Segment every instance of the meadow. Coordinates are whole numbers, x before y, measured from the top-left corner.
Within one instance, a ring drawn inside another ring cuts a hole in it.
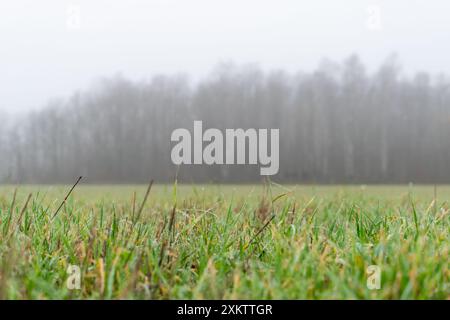
[[[78,185],[64,203],[71,186],[0,186],[0,299],[450,299],[448,260],[450,233],[449,186],[283,186],[273,183],[259,185],[229,186],[208,185],[98,186]],[[368,289],[368,266],[377,265],[381,271],[380,289]],[[80,289],[71,290],[67,285],[69,266],[78,266],[81,273]]]

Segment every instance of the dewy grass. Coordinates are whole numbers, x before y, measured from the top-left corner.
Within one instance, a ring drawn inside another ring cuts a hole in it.
[[[400,187],[381,187],[372,193],[364,188],[324,187],[284,187],[272,185],[269,191],[256,186],[179,186],[176,193],[168,186],[153,186],[145,206],[137,207],[148,195],[142,187],[77,187],[53,220],[52,216],[67,192],[67,187],[20,187],[16,194],[13,187],[0,187],[0,298],[11,299],[340,299],[450,299],[448,262],[449,226],[449,208],[444,199],[434,202],[432,189],[423,187],[411,196]],[[381,271],[380,288],[372,290],[368,287],[368,266],[378,266]],[[67,284],[73,266],[78,267],[81,275],[79,290]]]

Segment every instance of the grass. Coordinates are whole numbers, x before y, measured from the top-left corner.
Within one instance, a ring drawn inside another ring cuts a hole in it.
[[[273,184],[269,186],[218,186],[214,185],[184,186],[157,185],[152,187],[146,200],[146,186],[77,186],[59,211],[57,211],[71,186],[0,186],[0,298],[7,299],[444,299],[450,299],[448,256],[450,210],[447,201],[450,195],[450,187],[438,186],[438,198],[435,203],[433,186],[280,186]],[[66,286],[68,265],[78,265],[82,274],[80,290],[69,290]],[[372,291],[367,288],[367,268],[374,264],[381,268],[381,289]]]

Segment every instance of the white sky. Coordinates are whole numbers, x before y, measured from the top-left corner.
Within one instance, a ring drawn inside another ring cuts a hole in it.
[[[325,57],[338,61],[356,52],[369,67],[376,68],[390,53],[397,52],[405,71],[412,72],[423,70],[435,73],[443,72],[450,75],[450,1],[438,0],[316,0],[312,1],[288,0],[140,0],[38,0],[7,0],[0,2],[0,111],[17,113],[40,107],[53,97],[68,96],[76,90],[89,87],[97,78],[121,72],[130,79],[143,79],[158,73],[170,73],[185,72],[198,78],[206,74],[219,62],[232,60],[237,63],[257,63],[264,68],[282,68],[289,71],[311,70]],[[369,28],[369,6],[376,6],[380,9],[381,31]],[[77,9],[80,13],[80,23],[77,29]]]

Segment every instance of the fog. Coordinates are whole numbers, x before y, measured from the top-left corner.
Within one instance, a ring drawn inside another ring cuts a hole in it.
[[[418,71],[450,73],[448,58],[450,54],[448,12],[450,8],[448,1],[412,1],[400,0],[392,1],[360,0],[332,1],[320,0],[316,1],[206,0],[178,1],[171,0],[113,1],[16,0],[0,2],[0,110],[15,114],[42,107],[52,98],[70,96],[75,90],[88,88],[100,78],[110,76],[119,72],[133,80],[148,79],[157,74],[187,73],[194,81],[205,76],[218,62],[233,61],[240,64],[257,63],[263,70],[283,69],[292,73],[299,70],[308,71],[315,69],[324,57],[339,61],[354,53],[363,58],[368,70],[375,70],[390,53],[397,53],[401,59],[404,72],[412,74]]]
[[[255,166],[200,165],[176,167],[171,161],[171,133],[178,128],[191,128],[195,120],[203,121],[205,128],[280,129],[279,172],[272,179],[282,182],[313,183],[449,183],[450,175],[447,165],[450,161],[450,81],[449,4],[445,1],[361,1],[258,1],[254,0],[130,1],[18,1],[0,3],[0,183],[69,183],[82,174],[87,183],[126,183],[147,182],[151,177],[158,182],[172,182],[177,171],[181,182],[253,182],[262,180]]]
[[[53,100],[42,110],[23,117],[6,128],[0,127],[0,182],[13,183],[70,183],[76,176],[83,175],[86,183],[142,183],[152,178],[159,182],[174,181],[177,171],[180,182],[256,182],[262,179],[256,165],[183,165],[178,169],[171,160],[171,134],[178,128],[192,129],[195,120],[201,120],[205,129],[262,128],[279,129],[279,164],[276,156],[277,175],[270,177],[281,182],[314,183],[450,183],[450,138],[450,78],[421,73],[408,77],[401,73],[399,60],[394,56],[389,56],[376,72],[368,72],[360,58],[354,55],[341,62],[325,61],[313,72],[290,73],[278,70],[266,72],[254,65],[223,64],[216,67],[209,75],[195,85],[183,76],[157,76],[145,82],[132,81],[119,75],[105,79],[88,90],[79,92],[64,100]]]

